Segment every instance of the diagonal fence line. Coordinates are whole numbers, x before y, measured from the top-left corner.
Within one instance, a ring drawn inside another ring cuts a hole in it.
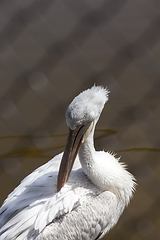
[[[159,80],[160,76],[159,63],[159,56],[152,61],[152,51],[154,52],[160,41],[160,14],[153,16],[149,19],[150,23],[148,27],[144,30],[134,42],[130,42],[125,39],[123,47],[117,48],[108,63],[104,64],[102,70],[96,70],[87,60],[81,49],[85,43],[96,30],[101,38],[114,48],[115,42],[107,41],[100,27],[111,24],[118,13],[119,15],[128,3],[128,1],[101,1],[96,9],[91,5],[90,1],[83,0],[77,3],[73,0],[69,0],[62,3],[76,16],[78,24],[75,24],[72,30],[60,41],[55,39],[54,44],[45,44],[45,42],[39,40],[37,34],[34,35],[34,39],[45,49],[45,53],[41,55],[35,65],[13,79],[13,83],[8,88],[5,95],[0,99],[0,106],[9,99],[15,106],[20,102],[22,97],[31,89],[35,95],[39,98],[38,101],[47,108],[49,102],[53,93],[55,93],[54,99],[58,96],[59,92],[54,92],[56,88],[50,89],[51,84],[51,79],[44,80],[45,86],[43,90],[43,80],[41,88],[37,89],[30,85],[31,78],[35,78],[37,72],[45,73],[46,79],[55,67],[63,60],[74,74],[78,76],[80,80],[76,88],[84,89],[96,82],[98,84],[108,77],[113,76],[115,82],[120,86],[119,78],[123,75],[131,62],[139,67],[141,73],[150,83],[150,87],[140,99],[139,103],[130,102],[122,107],[122,115],[126,113],[130,115],[127,120],[129,120],[131,124],[126,123],[126,131],[124,125],[122,128],[124,136],[132,124],[138,125],[140,130],[144,132],[146,142],[148,143],[147,138],[150,138],[152,146],[155,151],[144,151],[140,153],[139,162],[136,158],[134,162],[130,161],[130,168],[135,172],[143,173],[140,179],[138,174],[138,183],[143,189],[146,207],[148,202],[148,208],[138,214],[131,211],[132,220],[127,221],[126,228],[133,233],[132,237],[138,238],[151,239],[147,232],[143,236],[144,230],[142,225],[141,232],[137,230],[137,224],[143,222],[145,219],[156,228],[159,220],[159,212],[156,208],[159,201],[159,193],[155,191],[159,186],[159,178],[157,173],[160,165],[156,158],[159,153],[159,147],[160,139],[158,137],[159,125],[154,124],[158,119],[158,109],[156,117],[154,113],[159,106]],[[7,36],[8,31],[8,40],[12,45],[20,35],[24,28],[33,23],[38,19],[38,15],[34,16],[34,8],[38,6],[36,11],[45,18],[50,7],[54,7],[55,1],[49,1],[41,5],[43,1],[32,1],[27,8],[21,12],[21,10],[11,18],[11,20],[2,31],[0,37]],[[32,130],[30,127],[23,129],[24,134],[32,136],[41,129],[51,129],[55,130],[61,123],[60,119],[64,119],[63,113],[65,112],[66,103],[63,99],[59,97],[56,105],[50,103],[48,107],[48,113],[40,124]],[[134,111],[138,108],[138,112],[145,111],[145,108],[153,112],[153,118],[145,120],[140,119],[138,123],[134,117]],[[110,239],[118,239],[121,235],[123,239],[128,239],[127,235],[122,229],[119,233]],[[112,124],[116,126],[117,121],[123,117],[113,113]],[[12,36],[11,30],[13,25],[22,20],[23,20]],[[143,179],[145,164],[150,169],[151,173]],[[13,159],[7,160],[7,164],[11,163],[11,167],[21,159]],[[22,143],[20,138],[10,149],[14,149]],[[148,97],[158,100],[149,105],[147,101]],[[1,174],[4,171],[3,166],[5,159],[1,159]],[[17,180],[16,175],[10,173],[11,178]],[[60,116],[55,121],[54,111]],[[142,62],[145,57],[149,59],[148,63]],[[154,239],[156,231],[152,229],[153,232],[152,237]],[[154,137],[154,132],[157,127],[156,139]],[[83,67],[85,73],[80,74]],[[3,50],[3,40],[0,48]],[[116,140],[116,136],[113,136],[113,140]],[[18,175],[23,168],[16,173]],[[51,128],[53,122],[56,124]],[[28,138],[27,145],[31,139]],[[75,62],[74,54],[77,57]],[[47,96],[47,89],[50,90]],[[112,113],[112,106],[109,106]],[[138,138],[137,143],[141,144]],[[52,25],[48,19],[48,24]],[[49,98],[45,100],[45,95]],[[137,205],[137,209],[139,206],[139,201]],[[150,68],[147,66],[149,62]],[[23,177],[20,173],[20,178]],[[32,35],[32,28],[30,32]]]
[[[91,76],[86,79],[85,82],[87,84],[94,83],[95,79],[99,79],[102,76],[108,74],[119,76],[125,69],[128,64],[132,61],[132,57],[134,57],[135,50],[143,48],[146,42],[152,46],[159,40],[159,34],[156,34],[156,29],[153,30],[152,26],[157,25],[160,19],[158,16],[152,22],[150,26],[140,38],[134,43],[129,44],[118,51],[115,56],[110,62],[104,69],[97,73],[92,69],[91,72]],[[98,25],[104,21],[104,15],[99,19],[95,17],[97,19],[97,23],[95,19],[93,24],[91,24],[94,18],[94,16],[98,16],[101,10],[91,12],[89,16],[88,15],[83,17],[79,24],[80,25],[77,29],[77,25],[68,37],[64,39],[61,43],[58,42],[52,46],[48,48],[47,52],[49,52],[53,56],[57,57],[53,65],[54,57],[48,67],[47,72],[49,72],[52,67],[56,65],[60,59],[64,57],[67,54],[73,51],[75,47],[70,43],[74,40],[76,42],[78,41],[77,32],[87,22],[91,27],[90,31],[86,32],[85,33],[81,41],[81,45],[88,36],[94,29],[93,25]],[[12,88],[8,92],[8,96],[12,96],[12,93],[15,93],[15,91],[20,94],[13,95],[12,99],[16,103],[27,90],[28,86],[27,80],[29,75],[40,68],[43,71],[44,62],[46,62],[46,57],[40,59],[40,61],[28,74],[28,71],[17,79],[16,83],[13,84]],[[140,57],[142,53],[145,54],[145,52],[139,51],[138,54],[140,53]],[[151,36],[149,42],[147,36]],[[57,108],[62,107],[61,103]],[[17,91],[18,87],[22,91]],[[51,116],[49,113],[48,120]],[[124,60],[120,62],[120,58]],[[117,14],[117,7],[115,12]],[[45,122],[49,122],[46,119]],[[106,18],[108,21],[108,16]],[[105,9],[104,7],[103,5],[103,9]],[[119,6],[122,7],[122,5]],[[7,98],[7,96],[4,97]]]
[[[95,16],[99,15],[100,11],[96,12],[92,10],[90,14],[86,16],[82,17],[82,19],[80,19],[79,23],[75,28],[70,34],[70,35],[65,38],[62,42],[59,42],[59,41],[55,43],[47,49],[46,50],[46,54],[40,60],[35,67],[34,67],[29,71],[27,71],[21,75],[16,80],[11,87],[10,91],[8,91],[8,95],[12,97],[13,101],[17,102],[20,97],[21,99],[21,94],[19,97],[18,95],[14,96],[13,97],[12,92],[15,92],[15,89],[21,88],[22,93],[23,93],[23,89],[27,87],[26,86],[24,82],[25,81],[27,80],[29,75],[36,71],[41,71],[47,74],[60,60],[62,58],[67,54],[73,52],[76,46],[72,44],[73,42],[78,43],[79,39],[79,37],[78,33],[82,31],[82,32],[86,34],[80,34],[81,36],[81,45],[85,40],[89,35],[90,35],[93,30],[94,32],[94,28],[91,24],[94,18],[99,19]],[[88,25],[87,26],[87,31],[84,31],[84,24]],[[104,11],[105,18],[109,20]],[[100,17],[102,22],[104,19],[104,17]],[[116,5],[116,9],[115,14],[116,14],[118,10]],[[43,63],[48,62],[47,66]],[[121,8],[122,6],[122,2],[120,6]],[[98,20],[98,24],[99,22],[100,20]],[[85,64],[86,62],[84,58]],[[114,9],[113,7],[112,12]],[[94,25],[96,22],[95,20]]]
[[[11,45],[21,33],[23,30],[25,25],[29,22],[33,22],[38,18],[38,14],[36,14],[36,10],[38,13],[39,7],[44,14],[48,9],[49,8],[53,5],[54,1],[50,0],[47,0],[44,5],[44,1],[42,0],[38,0],[40,1],[33,1],[29,6],[24,9],[22,9],[19,4],[16,1],[13,3],[18,5],[16,6],[20,8],[12,17],[11,17],[9,22],[5,25],[5,27],[0,33],[0,40],[1,38],[0,45],[0,50],[4,49],[3,48],[3,42],[4,36],[8,39]],[[3,0],[0,2],[0,6],[2,7],[3,10],[3,4],[10,4],[4,0]],[[16,26],[13,30],[13,25]]]

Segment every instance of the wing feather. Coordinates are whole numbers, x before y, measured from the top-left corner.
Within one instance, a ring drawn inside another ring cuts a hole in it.
[[[101,192],[98,188],[93,190],[93,185],[88,179],[82,170],[79,161],[77,156],[77,158],[69,179],[67,183],[61,190],[60,192],[56,193],[56,186],[58,170],[62,154],[59,154],[53,159],[44,165],[37,169],[32,173],[26,177],[16,189],[10,194],[3,204],[0,210],[0,239],[5,239],[10,240],[17,239],[26,240],[34,238],[49,224],[59,218],[72,211],[75,207],[79,206],[93,195],[97,195]]]
[[[117,215],[117,198],[113,193],[106,191],[97,196],[93,196],[87,201],[66,215],[62,218],[56,221],[45,228],[39,235],[35,240],[52,240],[54,235],[54,240],[66,240],[70,239],[83,240],[89,240],[87,239],[93,240],[102,238],[107,231],[117,223],[120,213],[120,211]],[[112,218],[115,221],[111,221]]]

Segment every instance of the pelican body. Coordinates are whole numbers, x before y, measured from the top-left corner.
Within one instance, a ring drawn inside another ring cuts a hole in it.
[[[72,101],[67,110],[66,115],[66,121],[69,128],[69,132],[66,145],[64,152],[56,156],[44,165],[38,168],[24,179],[20,184],[7,198],[0,209],[0,240],[34,240],[32,239],[40,240],[44,239],[51,240],[94,240],[102,238],[117,222],[124,209],[128,205],[133,193],[135,184],[133,176],[126,170],[125,166],[116,159],[114,155],[108,152],[100,151],[95,151],[93,137],[96,124],[108,98],[108,90],[100,86],[94,86],[91,88],[81,93]]]

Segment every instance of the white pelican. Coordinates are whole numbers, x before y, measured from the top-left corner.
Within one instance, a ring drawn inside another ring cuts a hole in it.
[[[98,86],[93,87],[81,93],[72,101],[67,110],[66,115],[66,120],[69,127],[69,133],[64,153],[57,155],[47,163],[37,169],[24,179],[21,183],[7,198],[4,202],[0,210],[0,239],[13,240],[29,240],[33,239],[40,240],[44,239],[51,240],[93,240],[102,238],[117,222],[124,209],[128,204],[134,190],[134,178],[125,168],[114,155],[103,151],[95,152],[93,138],[95,127],[104,106],[108,98],[108,91],[102,87]]]

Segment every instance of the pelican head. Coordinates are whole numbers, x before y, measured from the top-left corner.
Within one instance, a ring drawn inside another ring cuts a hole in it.
[[[104,106],[108,99],[108,90],[100,86],[93,86],[92,88],[82,92],[78,96],[74,98],[70,105],[68,107],[66,113],[66,121],[69,128],[69,132],[67,140],[59,171],[57,185],[57,191],[59,191],[64,185],[68,179],[75,159],[81,146],[86,140],[90,134],[94,129],[95,126],[104,107]]]
[[[69,128],[74,129],[78,126],[87,124],[93,122],[98,119],[106,102],[108,99],[108,90],[100,86],[94,86],[90,89],[86,90],[81,93],[76,97],[73,100],[69,106],[66,112],[66,121]]]

